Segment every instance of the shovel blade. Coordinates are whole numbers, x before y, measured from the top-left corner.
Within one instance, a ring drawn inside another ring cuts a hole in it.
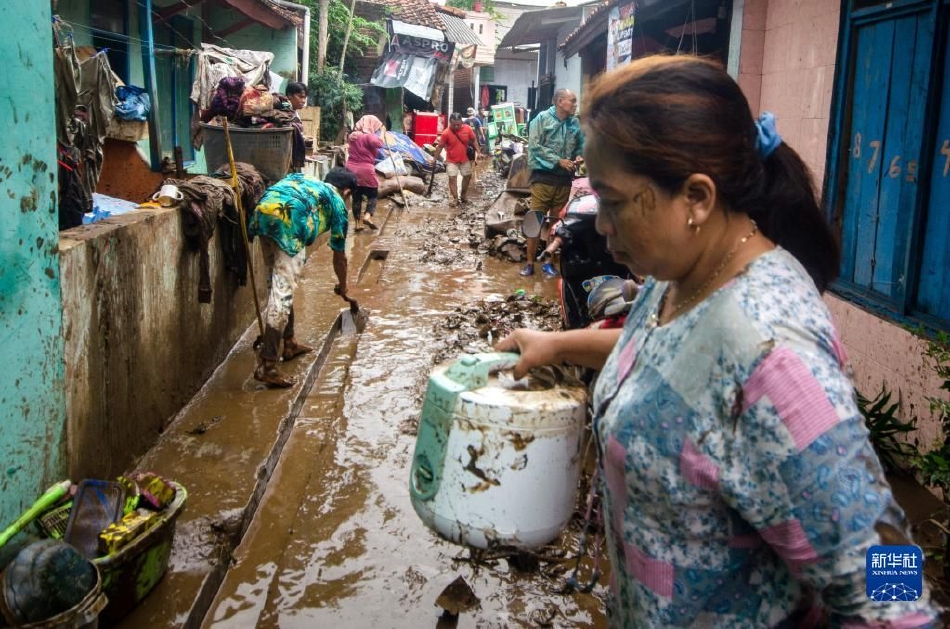
[[[368,315],[364,308],[356,311],[349,309],[343,309],[340,314],[341,320],[341,335],[351,335],[361,333],[365,330],[366,323]]]

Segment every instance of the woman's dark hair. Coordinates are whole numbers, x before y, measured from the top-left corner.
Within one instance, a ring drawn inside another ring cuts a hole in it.
[[[838,274],[839,248],[827,220],[818,206],[812,177],[798,154],[784,142],[764,159],[756,149],[757,130],[747,101],[737,83],[715,62],[694,57],[654,56],[638,59],[599,79],[587,94],[583,118],[587,130],[620,149],[628,171],[650,178],[668,193],[678,192],[690,174],[704,173],[715,182],[721,202],[730,211],[745,213],[755,220],[763,234],[792,253],[806,269],[821,292]]]
[[[308,91],[307,87],[304,83],[300,82],[289,82],[285,89],[285,96],[291,96],[300,93],[307,95]]]
[[[357,187],[357,179],[355,174],[347,168],[341,167],[335,167],[328,172],[324,178],[324,182],[334,186],[340,191],[347,190],[355,190]]]

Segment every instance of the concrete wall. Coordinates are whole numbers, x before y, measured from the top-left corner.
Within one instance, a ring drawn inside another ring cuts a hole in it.
[[[772,111],[778,119],[778,129],[784,140],[796,149],[813,172],[819,186],[824,178],[841,3],[824,0],[744,0],[738,80],[750,101],[753,112]],[[874,396],[885,382],[889,390],[903,395],[905,416],[919,416],[919,441],[927,450],[940,435],[939,425],[924,397],[939,394],[939,383],[922,361],[924,344],[897,324],[874,315],[834,295],[825,296],[853,365],[856,387],[865,395]]]
[[[60,239],[68,430],[69,472],[73,478],[93,477],[108,478],[122,472],[152,444],[168,420],[190,399],[225,356],[254,317],[250,285],[239,287],[235,276],[224,268],[220,232],[216,232],[209,246],[213,294],[210,305],[197,302],[199,259],[184,240],[179,213],[175,208],[132,212],[98,223],[61,232]],[[258,259],[255,266],[260,274],[264,264]],[[263,278],[257,282],[264,296]]]
[[[762,82],[759,102],[760,110],[772,111],[778,119],[778,129],[786,142],[797,150],[820,183],[824,174],[828,131],[836,58],[840,3],[826,0],[768,0],[767,11],[763,13],[763,0],[746,0],[747,4],[743,27],[754,41],[756,28],[764,25],[764,46],[761,65]],[[755,67],[746,67],[753,75]]]
[[[50,5],[45,2],[5,3],[0,11],[0,58],[5,62],[0,78],[0,93],[17,96],[0,99],[0,117],[7,122],[4,140],[0,145],[0,186],[4,219],[0,250],[0,360],[5,372],[0,382],[0,522],[10,523],[50,485],[63,478],[66,470],[63,437],[65,418],[62,354],[63,350],[57,234],[58,226],[53,66]]]
[[[504,85],[508,87],[508,101],[526,105],[528,96],[528,89],[533,83],[537,84],[538,61],[536,52],[515,52],[510,49],[498,49],[495,54],[494,75],[494,81],[481,80],[483,84]]]

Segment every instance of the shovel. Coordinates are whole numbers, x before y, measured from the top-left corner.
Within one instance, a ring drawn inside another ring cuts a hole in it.
[[[349,308],[341,311],[341,334],[346,335],[351,335],[364,332],[365,327],[368,316],[365,310],[361,310],[357,301],[344,295],[343,299],[349,303]]]

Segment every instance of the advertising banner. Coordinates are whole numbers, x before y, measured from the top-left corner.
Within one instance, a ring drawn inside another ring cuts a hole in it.
[[[438,41],[399,33],[393,35],[391,42],[391,51],[424,58],[433,58],[447,64],[451,59],[455,46],[454,42]]]
[[[387,88],[402,87],[425,100],[429,100],[432,89],[438,62],[435,58],[425,58],[413,55],[398,53],[389,53],[383,58],[382,62],[374,72],[370,81],[372,85]]]
[[[633,31],[635,20],[635,3],[632,2],[626,5],[612,8],[608,16],[608,33],[606,69],[609,71],[632,60],[632,51]]]

